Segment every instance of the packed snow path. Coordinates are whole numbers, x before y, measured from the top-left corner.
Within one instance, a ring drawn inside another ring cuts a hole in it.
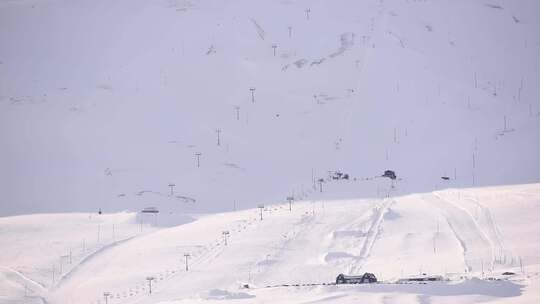
[[[466,210],[459,207],[448,201],[442,200],[439,196],[431,195],[432,196],[424,198],[431,202],[441,209],[446,223],[450,228],[462,247],[465,262],[467,267],[466,271],[476,272],[481,271],[492,269],[494,263],[493,246],[491,241],[483,232],[475,220]]]

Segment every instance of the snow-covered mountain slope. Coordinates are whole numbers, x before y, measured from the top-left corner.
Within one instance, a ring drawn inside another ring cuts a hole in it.
[[[540,184],[482,188],[455,189],[383,199],[329,200],[294,202],[290,211],[288,204],[267,205],[263,211],[255,209],[194,217],[195,221],[171,228],[140,227],[132,214],[89,215],[85,214],[33,215],[0,218],[1,272],[0,303],[21,303],[42,299],[48,303],[105,303],[103,292],[110,292],[108,303],[202,303],[225,300],[229,303],[309,303],[313,302],[350,303],[365,301],[372,303],[471,303],[481,301],[493,303],[535,303],[539,300],[540,242],[540,225],[536,218],[540,204]],[[317,283],[331,283],[339,273],[359,274],[373,272],[384,283],[365,286],[303,285]],[[451,281],[424,284],[395,284],[398,279],[422,273],[443,276]],[[103,229],[102,243],[96,247],[95,233],[98,222]],[[61,257],[71,249],[73,254],[72,265]],[[87,241],[87,255],[82,255],[81,241],[85,237]],[[114,240],[109,229],[114,222],[118,228]],[[150,296],[147,277],[154,277]],[[184,254],[190,254],[187,272]],[[512,276],[501,276],[506,270],[517,274]],[[56,272],[56,280],[52,281],[53,266]],[[63,274],[59,273],[60,264],[64,265]],[[240,288],[247,283],[251,288]],[[493,281],[488,278],[505,278]]]
[[[379,180],[362,182],[392,168],[402,180],[396,189],[402,194],[431,191],[435,188],[527,183],[540,181],[540,63],[537,56],[540,46],[538,0],[457,1],[353,0],[334,1],[100,0],[1,0],[0,13],[0,214],[7,215],[41,212],[138,210],[153,205],[177,212],[227,211],[236,208],[252,208],[261,202],[273,202],[307,191],[317,179],[327,177],[329,170],[342,170],[358,180],[344,192],[324,193],[331,198],[375,197],[388,185]],[[168,196],[170,183],[175,183],[174,196]],[[441,176],[452,178],[442,185]],[[199,168],[195,153],[201,153]]]

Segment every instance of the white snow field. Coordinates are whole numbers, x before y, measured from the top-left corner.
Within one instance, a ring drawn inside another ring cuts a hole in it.
[[[459,0],[453,1],[413,0],[265,1],[237,0],[0,0],[0,155],[1,215],[9,215],[39,212],[120,211],[152,206],[194,212],[211,212],[256,207],[258,203],[282,200],[293,193],[297,196],[312,186],[313,180],[326,177],[329,170],[341,170],[360,180],[381,175],[385,169],[394,169],[403,183],[396,190],[402,194],[429,192],[442,187],[466,187],[540,182],[540,60],[540,3],[536,0]],[[333,198],[375,197],[381,184],[359,182],[356,188],[328,194]],[[173,199],[167,196],[170,182],[176,185]],[[452,178],[442,184],[441,175]],[[201,153],[198,167],[195,153]]]
[[[157,228],[144,225],[141,231],[134,214],[57,214],[29,215],[0,218],[0,276],[0,303],[105,303],[104,293],[109,292],[108,303],[271,303],[356,303],[363,300],[372,303],[537,303],[540,299],[540,223],[537,219],[540,206],[540,184],[481,188],[455,189],[383,199],[325,200],[294,202],[290,211],[288,204],[267,205],[262,212],[262,221],[259,209],[195,216],[196,221],[169,228]],[[329,285],[339,273],[359,274],[373,272],[382,283],[358,285]],[[441,275],[446,279],[441,282],[397,284],[398,280],[422,274]],[[101,224],[102,240],[96,247],[96,227]],[[118,227],[114,240],[110,228],[113,223]],[[150,295],[147,277],[154,277]],[[71,250],[73,255],[71,265],[65,254]],[[190,254],[187,272],[184,254]],[[86,251],[82,249],[81,239],[86,239]],[[515,275],[502,275],[507,270]]]

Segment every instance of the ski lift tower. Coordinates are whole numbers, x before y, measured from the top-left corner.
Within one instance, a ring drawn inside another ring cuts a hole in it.
[[[294,197],[293,196],[289,196],[288,198],[287,196],[287,200],[289,204],[289,211],[292,211],[292,202],[294,199]]]
[[[264,205],[258,205],[258,207],[260,211],[260,219],[262,222],[263,218],[263,213]]]
[[[186,273],[189,269],[188,262],[188,259],[192,256],[188,253],[186,253],[184,254],[185,260],[185,265]]]
[[[195,154],[197,162],[197,168],[201,167],[200,166],[200,156],[203,154],[200,152],[199,152],[195,153]]]
[[[320,192],[323,192],[322,184],[324,183],[324,179],[323,178],[319,178],[321,179],[318,179],[319,187]]]
[[[104,292],[103,295],[105,300],[105,304],[108,304],[108,299],[111,295],[111,293],[109,292]]]
[[[147,282],[148,280],[149,288],[149,294],[153,293],[152,292],[152,281],[155,280],[155,277],[149,276],[150,277],[146,277]]]
[[[251,95],[252,103],[255,103],[254,93],[256,89],[255,87],[250,87]]]
[[[174,194],[174,190],[173,190],[176,185],[173,183],[169,183],[168,185],[170,188],[170,196],[173,196]]]
[[[227,231],[222,231],[222,233],[224,240],[224,245],[227,246],[228,244],[227,239],[230,234],[230,232],[226,230]]]
[[[141,212],[141,224],[142,222],[142,218],[144,215],[145,214],[153,214],[154,216],[155,226],[157,226],[157,216],[159,212],[159,210],[155,207],[145,207]]]

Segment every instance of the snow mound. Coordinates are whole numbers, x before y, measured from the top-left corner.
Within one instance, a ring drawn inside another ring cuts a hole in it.
[[[207,292],[201,296],[201,298],[209,300],[220,300],[241,299],[246,299],[253,298],[256,297],[252,295],[247,293],[241,292],[231,292],[226,290],[216,289],[212,289]]]

